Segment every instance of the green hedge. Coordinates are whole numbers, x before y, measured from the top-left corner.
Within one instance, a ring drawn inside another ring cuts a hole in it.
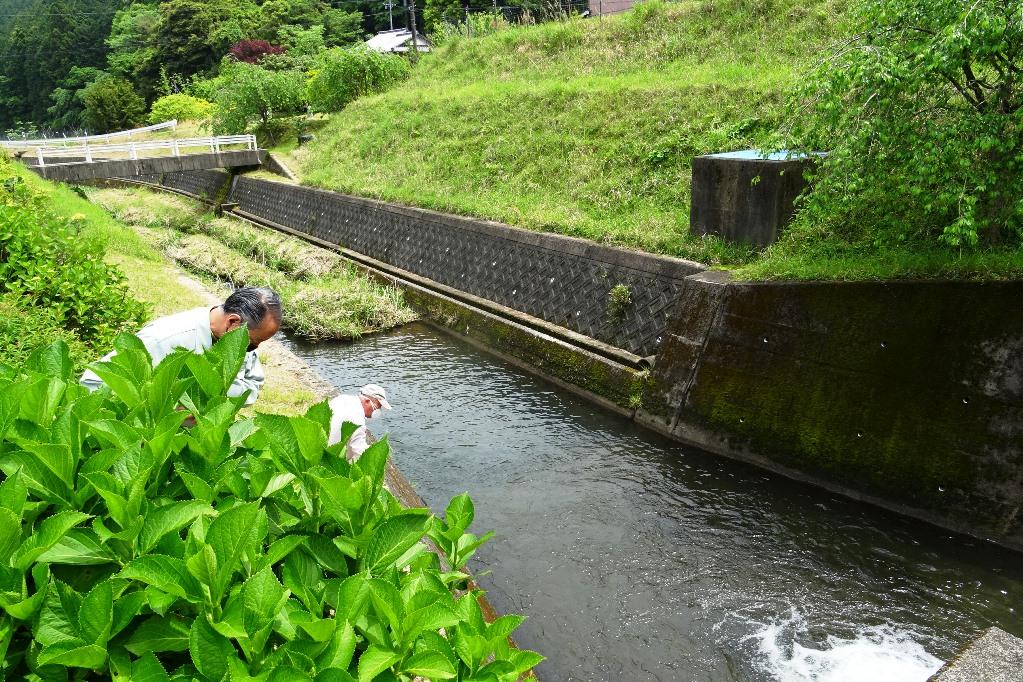
[[[456,597],[451,588],[465,586],[464,563],[484,540],[466,532],[474,513],[468,496],[455,497],[442,521],[423,509],[404,509],[383,486],[388,450],[386,439],[375,444],[353,465],[344,458],[344,444],[326,447],[330,408],[322,402],[300,417],[269,415],[237,419],[242,399],[223,396],[242,361],[249,340],[244,329],[227,335],[203,356],[179,350],[154,369],[139,339],[121,334],[113,361],[92,365],[109,387],[91,394],[78,385],[66,345],[58,342],[35,353],[20,371],[0,365],[0,571],[0,671],[6,679],[357,681],[464,680],[511,682],[543,658],[536,653],[511,649],[507,637],[523,620],[510,615],[485,624],[474,590]],[[447,568],[422,542],[426,535],[447,552]],[[197,425],[182,427],[189,412]]]

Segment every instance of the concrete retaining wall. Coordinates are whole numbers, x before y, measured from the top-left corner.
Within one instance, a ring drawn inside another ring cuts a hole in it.
[[[238,177],[229,198],[245,213],[277,223],[440,283],[596,339],[639,356],[653,356],[685,277],[704,268],[691,262],[600,246],[588,241],[532,232],[501,225],[297,186]],[[620,283],[629,288],[631,303],[618,317],[609,313],[608,292]]]
[[[1023,349],[1023,282],[731,283],[723,273],[705,273],[688,279],[637,419],[682,440],[794,476],[952,528],[1023,549]]]

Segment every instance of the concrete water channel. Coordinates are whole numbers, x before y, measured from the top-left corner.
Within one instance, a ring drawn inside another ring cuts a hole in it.
[[[395,407],[375,429],[390,434],[396,464],[438,514],[451,496],[468,490],[477,504],[477,530],[498,532],[471,565],[498,611],[529,616],[516,635],[519,644],[549,656],[537,671],[547,681],[816,680],[922,681],[990,624],[1023,636],[1023,563],[1019,555],[753,468],[669,441],[441,331],[419,324],[344,345],[289,343],[290,348],[343,391],[371,381],[386,385]]]

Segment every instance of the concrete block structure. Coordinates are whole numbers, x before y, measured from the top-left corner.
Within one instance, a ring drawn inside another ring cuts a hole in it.
[[[783,228],[792,218],[794,211],[794,201],[807,185],[804,173],[814,162],[814,157],[791,158],[783,153],[764,155],[753,150],[694,157],[692,169],[692,196],[690,214],[690,231],[696,235],[717,235],[731,242],[743,242],[765,247],[777,240]]]

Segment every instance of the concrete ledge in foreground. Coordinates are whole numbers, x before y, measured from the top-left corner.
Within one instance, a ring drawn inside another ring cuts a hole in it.
[[[943,666],[928,682],[1023,682],[1023,640],[996,627],[992,627],[987,630],[954,659]]]

